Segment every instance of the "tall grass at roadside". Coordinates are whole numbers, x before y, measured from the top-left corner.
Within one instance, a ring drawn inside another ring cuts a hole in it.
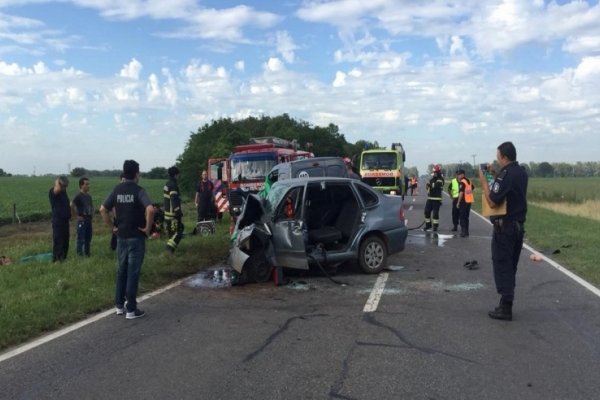
[[[27,232],[15,231],[7,235],[3,232],[0,247],[0,253],[10,255],[15,262],[8,266],[0,266],[0,350],[40,335],[45,332],[82,319],[87,315],[112,307],[115,287],[116,255],[109,247],[110,233],[97,217],[94,221],[94,234],[92,244],[92,257],[76,257],[74,234],[72,230],[68,259],[61,263],[37,262],[18,263],[20,257],[51,251],[51,238],[49,224],[37,223],[37,229],[31,227]],[[140,295],[218,263],[226,261],[229,246],[228,221],[219,222],[217,234],[207,237],[195,236],[190,234],[195,224],[195,212],[190,208],[186,213],[185,224],[187,233],[173,256],[165,251],[165,239],[147,241],[146,253],[140,281]]]

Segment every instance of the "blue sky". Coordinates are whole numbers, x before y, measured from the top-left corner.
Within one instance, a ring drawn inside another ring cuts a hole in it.
[[[286,114],[314,125],[337,124],[348,141],[377,140],[382,146],[401,141],[407,152],[407,164],[423,170],[432,163],[480,162],[494,160],[496,145],[509,139],[516,144],[520,162],[597,161],[600,147],[600,9],[597,1],[487,0],[365,0],[307,1],[97,0],[0,0],[0,168],[15,174],[65,173],[69,166],[96,169],[120,168],[124,159],[135,158],[143,169],[173,165],[193,131],[214,119]]]

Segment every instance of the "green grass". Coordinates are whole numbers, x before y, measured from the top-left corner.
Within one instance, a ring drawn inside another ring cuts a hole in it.
[[[569,203],[581,203],[587,200],[600,200],[600,177],[590,177],[588,178],[533,178],[529,179],[528,196],[528,201],[537,201]]]
[[[51,251],[50,222],[40,222],[32,224],[0,227],[0,254],[9,255],[15,262],[8,266],[0,266],[0,349],[4,349],[65,325],[82,319],[88,315],[112,307],[115,287],[116,255],[109,247],[110,233],[97,216],[94,222],[94,234],[92,244],[92,255],[89,259],[75,256],[75,240],[72,228],[68,259],[62,263],[40,262],[18,263],[20,257]],[[147,292],[226,260],[229,245],[228,220],[218,224],[218,233],[212,236],[204,237],[191,235],[196,214],[194,209],[187,207],[185,217],[186,233],[175,254],[170,256],[165,250],[165,239],[147,241],[146,256],[143,264],[140,285],[140,295]]]
[[[49,217],[51,212],[49,202],[48,193],[54,182],[54,177],[43,176],[45,177],[0,177],[0,184],[2,188],[0,192],[0,225],[13,222],[13,205],[16,205],[16,212],[19,218],[23,222],[35,221]],[[90,193],[93,199],[96,212],[102,202],[118,182],[116,177],[91,177],[90,182],[91,188]],[[142,179],[139,184],[146,189],[153,202],[162,202],[162,190],[166,180],[160,179]],[[68,189],[69,198],[73,199],[79,190],[77,178],[71,176]]]

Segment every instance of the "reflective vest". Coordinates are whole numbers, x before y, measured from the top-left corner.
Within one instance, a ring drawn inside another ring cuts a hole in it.
[[[473,189],[472,185],[467,179],[463,178],[461,181],[463,184],[465,188],[464,193],[464,201],[467,203],[472,203],[474,202]]]
[[[459,183],[457,178],[453,178],[451,181],[451,195],[453,199],[457,199],[459,196]]]

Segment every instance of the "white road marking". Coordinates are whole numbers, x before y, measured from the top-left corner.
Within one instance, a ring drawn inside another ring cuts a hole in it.
[[[385,288],[385,284],[389,275],[388,273],[381,273],[378,277],[368,299],[364,307],[363,312],[374,312],[377,308],[381,297]]]
[[[0,363],[11,358],[42,345],[76,330],[99,320],[110,315],[115,315],[115,308],[110,309],[57,331],[49,334],[13,349],[2,354],[0,354]],[[146,294],[138,299],[138,303],[162,293],[163,293],[181,284],[187,278],[183,278],[169,285],[150,293]],[[115,318],[124,318],[124,316],[115,316]]]
[[[528,250],[533,254],[535,254],[539,256],[545,261],[553,267],[567,276],[600,298],[600,289],[597,288],[558,263],[542,254],[527,244],[523,244],[523,247]],[[475,211],[471,210],[474,214],[486,221],[491,225],[491,223],[488,218],[484,217],[480,214]]]

